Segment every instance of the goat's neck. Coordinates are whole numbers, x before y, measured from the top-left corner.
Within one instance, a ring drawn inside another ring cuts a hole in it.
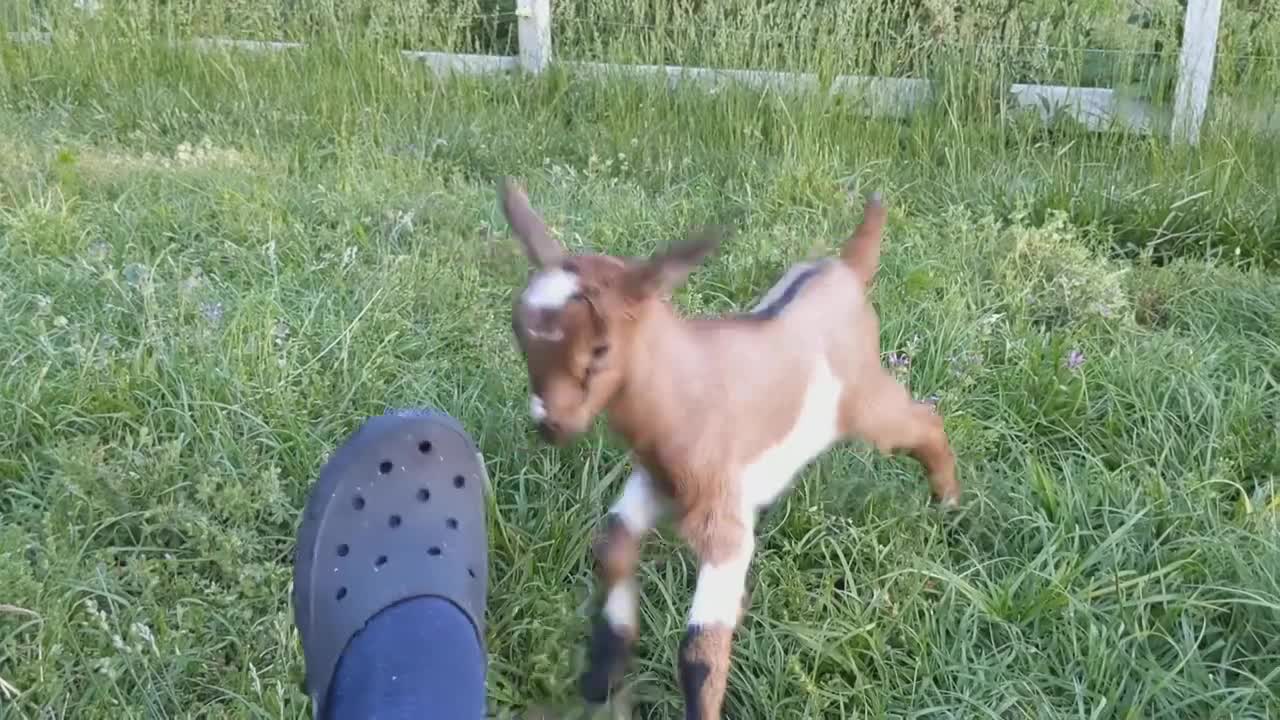
[[[652,308],[650,314],[640,321],[630,353],[627,375],[609,410],[609,424],[634,450],[645,454],[661,450],[663,446],[681,442],[682,435],[687,437],[690,421],[706,409],[708,398],[715,394],[707,349],[698,339],[693,325],[677,315],[666,305]]]

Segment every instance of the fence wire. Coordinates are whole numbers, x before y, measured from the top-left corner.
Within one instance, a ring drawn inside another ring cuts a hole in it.
[[[850,11],[810,0],[795,1],[814,12],[786,17],[749,6],[690,12],[682,5],[669,21],[640,19],[665,7],[661,0],[641,0],[636,6],[563,0],[552,6],[552,54],[555,59],[618,63],[661,64],[748,70],[771,70],[920,77],[936,74],[944,62],[959,62],[971,72],[988,72],[1004,81],[1095,86],[1131,86],[1142,96],[1167,96],[1176,84],[1180,28],[1149,31],[1132,47],[1089,47],[1090,43],[1018,42],[933,34],[916,16],[887,13],[857,15],[856,22],[833,22]],[[137,13],[127,17],[126,29],[133,32],[172,33],[253,40],[305,42],[317,36],[336,33],[401,49],[500,55],[518,55],[518,23],[513,0],[442,1],[444,8],[413,0],[337,8],[308,0],[268,0],[236,14],[220,11],[244,5],[240,0],[160,7],[140,0],[122,0],[114,5]],[[1215,83],[1246,84],[1280,79],[1280,53],[1235,51],[1241,32],[1225,32],[1216,54]],[[50,17],[55,5],[27,1],[29,18]],[[1248,48],[1280,46],[1280,36],[1243,44]],[[25,0],[16,0],[0,18],[9,18]],[[1280,23],[1260,29],[1280,35]],[[81,12],[62,16],[61,22],[86,15]],[[6,30],[48,29],[10,26]]]

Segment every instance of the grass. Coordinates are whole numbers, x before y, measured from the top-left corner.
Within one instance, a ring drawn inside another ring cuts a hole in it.
[[[535,200],[571,246],[647,253],[707,219],[732,219],[739,233],[676,298],[688,310],[717,311],[747,304],[820,237],[831,247],[858,219],[848,195],[883,188],[893,209],[876,293],[885,350],[911,357],[901,375],[918,397],[938,396],[969,493],[965,514],[949,520],[929,511],[918,466],[851,445],[817,461],[762,527],[751,612],[737,639],[729,717],[1265,718],[1280,714],[1280,318],[1275,141],[1211,123],[1200,148],[992,121],[993,108],[968,98],[962,76],[939,108],[905,123],[866,120],[833,102],[729,92],[713,97],[620,83],[459,79],[442,84],[372,46],[331,44],[279,56],[192,55],[133,38],[111,44],[92,34],[50,48],[0,46],[0,428],[0,700],[0,717],[309,718],[288,595],[294,530],[304,494],[328,452],[367,416],[391,406],[434,405],[459,417],[480,441],[491,473],[490,701],[496,715],[571,701],[590,605],[589,534],[624,477],[624,450],[601,431],[567,451],[543,448],[527,430],[525,379],[508,332],[508,303],[526,268],[495,207],[493,177],[508,172],[528,179]],[[650,544],[643,570],[642,640],[629,695],[637,718],[679,717],[674,658],[696,570],[667,532]]]

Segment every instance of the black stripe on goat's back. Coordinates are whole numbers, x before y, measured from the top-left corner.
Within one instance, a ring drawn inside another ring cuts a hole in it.
[[[798,295],[805,285],[825,267],[825,263],[813,263],[797,274],[783,290],[779,296],[767,304],[747,313],[747,317],[762,320],[768,320],[777,317]]]

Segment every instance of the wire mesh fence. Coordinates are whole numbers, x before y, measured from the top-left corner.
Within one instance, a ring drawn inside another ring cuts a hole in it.
[[[553,51],[556,61],[813,73],[821,84],[843,75],[930,80],[971,93],[1002,92],[1017,84],[1113,89],[1128,98],[1165,106],[1174,100],[1186,7],[1178,0],[1096,0],[1086,3],[1057,0],[853,0],[556,0],[552,9]],[[520,53],[516,0],[10,0],[0,15],[6,30],[72,31],[89,22],[112,23],[122,35],[134,37],[208,37],[301,42],[332,38],[404,50],[509,56]],[[1266,0],[1224,0],[1213,79],[1215,93],[1272,94],[1280,77],[1280,4]]]

